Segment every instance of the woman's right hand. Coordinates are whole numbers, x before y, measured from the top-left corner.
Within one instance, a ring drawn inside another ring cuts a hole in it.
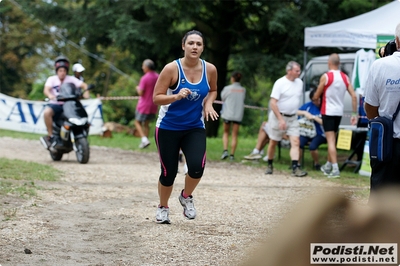
[[[177,100],[182,100],[180,99],[185,98],[192,93],[191,92],[190,90],[186,88],[182,88],[177,95]]]

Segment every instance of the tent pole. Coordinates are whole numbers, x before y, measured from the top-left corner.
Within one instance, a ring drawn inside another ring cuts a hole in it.
[[[307,47],[304,47],[304,56],[303,67],[304,71],[303,86],[303,105],[305,102],[305,94],[306,90],[307,76],[307,68],[306,70],[307,62],[307,51],[308,53]]]

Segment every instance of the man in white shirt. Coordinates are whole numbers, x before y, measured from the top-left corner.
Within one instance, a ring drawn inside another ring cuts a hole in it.
[[[367,116],[370,120],[378,116],[392,118],[400,101],[400,74],[399,70],[400,66],[400,23],[396,26],[395,34],[396,52],[387,55],[383,58],[376,60],[371,67],[366,84],[365,95],[365,101],[364,105]],[[388,185],[400,185],[400,180],[399,176],[400,170],[400,120],[397,116],[393,123],[393,149],[392,160],[388,162],[381,162],[374,158],[370,158],[371,172],[371,193]]]
[[[298,163],[299,157],[299,126],[296,113],[301,103],[303,88],[303,81],[299,78],[301,71],[300,64],[294,61],[290,61],[286,67],[286,75],[280,78],[275,82],[271,93],[270,106],[271,110],[269,113],[268,125],[270,134],[269,136],[270,140],[268,147],[268,165],[265,174],[273,174],[273,160],[276,146],[286,133],[289,138],[291,146],[290,151],[290,155],[292,162],[292,175],[294,176],[301,177],[307,175],[307,172],[301,170]]]

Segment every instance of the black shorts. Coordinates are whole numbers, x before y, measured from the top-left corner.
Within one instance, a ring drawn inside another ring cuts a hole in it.
[[[335,133],[338,132],[339,127],[341,120],[342,117],[340,116],[332,116],[322,115],[323,125],[324,130],[325,132],[334,131]]]
[[[61,114],[63,113],[63,105],[53,104],[49,104],[48,107],[50,107],[53,111],[54,112],[53,121],[56,121],[61,118]]]
[[[135,120],[139,121],[140,122],[151,121],[155,119],[155,114],[143,114],[136,110],[135,116]]]

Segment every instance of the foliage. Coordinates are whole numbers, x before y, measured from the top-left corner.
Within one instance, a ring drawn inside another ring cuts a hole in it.
[[[105,121],[115,121],[122,124],[127,125],[130,121],[134,119],[135,115],[136,103],[137,105],[137,99],[129,99],[125,100],[117,100],[103,101],[103,113]],[[133,82],[139,79],[139,77],[132,77],[128,78],[120,76],[115,84],[110,85],[111,89],[108,97],[119,96],[129,96],[136,95],[136,88],[137,82]],[[137,76],[136,74],[132,76]]]
[[[0,7],[1,51],[0,63],[1,77],[0,90],[15,95],[25,95],[30,92],[32,84],[39,75],[40,82],[44,82],[43,77],[38,74],[52,69],[52,58],[60,54],[66,54],[72,63],[81,62],[85,67],[85,81],[96,85],[95,94],[122,96],[126,89],[120,81],[120,76],[130,79],[133,73],[141,74],[141,61],[150,57],[156,64],[158,71],[168,62],[182,55],[181,38],[187,30],[196,29],[202,32],[205,38],[205,48],[203,58],[213,63],[218,68],[218,92],[228,83],[229,73],[233,70],[238,70],[244,73],[243,85],[252,90],[247,98],[248,102],[258,106],[266,106],[271,86],[276,79],[285,74],[284,66],[290,59],[303,63],[303,54],[304,28],[340,20],[369,11],[390,2],[390,0],[325,0],[245,1],[240,0],[224,1],[144,0],[140,1],[68,0],[32,0],[20,2],[23,7],[19,8],[5,0]],[[109,117],[115,121],[130,119],[132,111],[124,104],[118,103],[110,108],[120,114],[128,112],[127,117]],[[209,136],[216,136],[219,123],[208,124],[210,129]],[[329,51],[323,48],[313,50],[310,56]],[[138,79],[132,79],[130,83],[135,83]],[[32,19],[31,14],[38,20]],[[221,107],[216,105],[217,111]],[[252,121],[251,117],[245,120]]]
[[[27,97],[29,100],[33,100],[40,101],[44,100],[45,96],[43,92],[44,87],[44,83],[37,83],[39,82],[32,84],[32,89]]]
[[[42,26],[36,21],[22,12],[19,8],[11,4],[7,1],[3,1],[0,6],[0,37],[1,41],[0,50],[0,92],[18,97],[25,97],[29,91],[32,84],[38,77],[38,73],[43,68],[42,57],[47,55],[47,46],[51,39],[49,33],[42,29]]]

